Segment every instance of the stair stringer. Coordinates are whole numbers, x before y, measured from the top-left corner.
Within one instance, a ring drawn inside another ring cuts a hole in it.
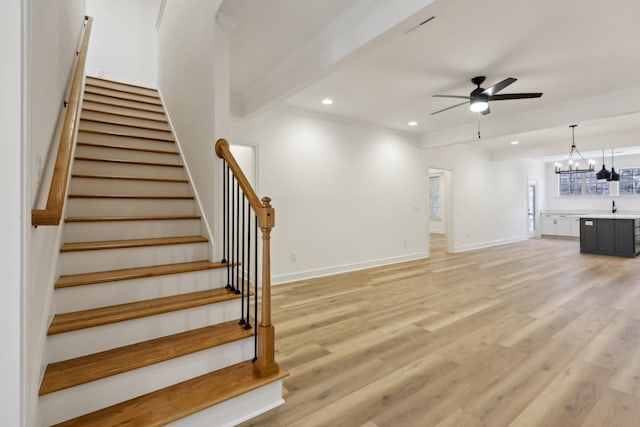
[[[172,121],[163,96],[159,87],[157,91],[165,113],[169,127],[174,137],[176,146],[180,154],[186,175],[195,198],[197,210],[202,217],[202,222],[206,231],[209,242],[209,260],[213,262],[217,262],[221,259],[213,259],[216,255],[214,234],[213,234],[210,220],[217,221],[217,216],[215,212],[210,214],[214,217],[210,219],[208,213],[205,212],[194,180],[193,175],[188,163],[181,143]],[[217,168],[216,163],[212,163],[212,168]],[[213,141],[212,143],[211,151],[213,154]],[[214,195],[218,201],[220,198]],[[215,185],[212,181],[211,186]],[[218,188],[218,186],[214,186],[214,188]]]

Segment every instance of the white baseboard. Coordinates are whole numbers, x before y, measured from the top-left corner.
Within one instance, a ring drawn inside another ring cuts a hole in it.
[[[392,264],[410,261],[427,258],[429,254],[425,251],[411,254],[372,260],[315,269],[296,272],[277,275],[272,275],[272,284],[277,285],[302,280],[332,275],[376,267]]]
[[[466,245],[454,246],[453,253],[457,253],[486,248],[512,243],[528,240],[527,236],[512,237],[514,238],[502,239],[496,240],[470,244]]]

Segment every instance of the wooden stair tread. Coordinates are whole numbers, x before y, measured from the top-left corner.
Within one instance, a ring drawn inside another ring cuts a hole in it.
[[[116,199],[139,200],[193,200],[195,196],[158,196],[150,195],[152,196],[132,195],[109,195],[87,194],[73,194],[68,196],[69,198],[82,199],[88,199],[92,198],[99,199]]]
[[[179,164],[174,164],[151,162],[147,162],[124,160],[119,159],[97,158],[80,156],[76,156],[74,160],[79,160],[99,162],[115,163],[126,164],[130,164],[150,166],[169,167],[174,167],[183,168],[183,165]]]
[[[103,77],[99,77],[87,75],[85,80],[89,80],[93,82],[104,82],[119,85],[149,90],[157,92],[157,89],[147,86],[140,85],[136,84],[123,82],[109,79]]]
[[[86,101],[95,103],[103,105],[124,108],[132,110],[141,111],[152,113],[163,114],[165,113],[163,107],[159,106],[151,105],[145,105],[145,104],[134,106],[126,103],[127,100],[120,100],[112,98],[108,100],[98,99],[94,98],[94,96],[102,96],[98,95],[91,96],[91,94],[85,94],[84,100]]]
[[[247,329],[236,320],[227,322],[188,331],[97,353],[54,363],[48,365],[39,392],[40,396],[75,386],[147,366],[252,336],[254,333],[253,329]]]
[[[120,123],[104,120],[81,117],[81,122],[97,123],[123,127],[128,128],[148,130],[154,130],[152,131],[171,133],[171,129],[166,127],[145,125],[137,124],[126,124]]]
[[[168,220],[200,220],[202,216],[194,215],[178,215],[172,216],[169,215],[165,216],[125,216],[109,217],[111,216],[103,217],[69,217],[65,219],[65,222],[72,222],[76,223],[81,222],[100,222],[123,221],[145,221]]]
[[[168,124],[166,117],[161,118],[153,117],[148,117],[140,115],[136,115],[132,113],[127,114],[119,112],[101,110],[94,107],[84,105],[82,110],[87,112],[103,114],[111,116],[123,117],[135,119],[145,120],[162,123]],[[88,102],[94,102],[93,100]]]
[[[164,313],[240,298],[240,296],[224,288],[213,289],[129,303],[60,314],[55,315],[48,331],[48,335],[52,335],[82,329]]]
[[[115,405],[59,424],[56,427],[90,426],[95,427],[108,427],[117,425],[146,426],[161,426],[240,395],[260,387],[285,378],[289,374],[281,367],[278,373],[262,378],[257,378],[253,372],[253,365],[251,361],[246,361],[183,382]]]
[[[73,178],[101,179],[114,180],[125,180],[144,181],[161,182],[182,183],[186,183],[190,182],[186,179],[159,178],[127,176],[107,175],[80,174],[72,174]]]
[[[90,133],[104,135],[119,137],[123,137],[139,139],[156,141],[161,142],[169,142],[173,143],[174,141],[173,136],[168,136],[165,138],[161,138],[157,136],[149,136],[135,135],[121,132],[111,131],[96,130],[83,128],[81,123],[79,128],[79,132]]]
[[[98,143],[84,142],[77,142],[77,146],[83,146],[99,148],[117,149],[122,150],[135,151],[151,153],[167,154],[174,155],[179,155],[180,153],[176,151],[164,150],[147,148],[143,148],[124,146],[119,145]]]
[[[70,243],[66,243],[62,245],[60,252],[70,252],[95,250],[131,248],[180,244],[201,243],[209,241],[206,237],[198,236],[185,236],[183,237],[149,238],[145,239],[118,240],[90,242]]]
[[[120,99],[135,102],[157,106],[162,106],[160,99],[156,96],[152,96],[124,91],[117,89],[108,88],[90,84],[91,83],[85,85],[84,93],[99,95],[111,98]]]
[[[197,261],[195,262],[177,263],[152,266],[122,269],[60,276],[55,285],[55,289],[70,287],[118,281],[175,274],[200,271],[211,269],[225,268],[227,263],[216,263],[208,261]]]

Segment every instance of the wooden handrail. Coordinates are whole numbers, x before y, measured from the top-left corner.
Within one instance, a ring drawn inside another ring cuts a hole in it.
[[[58,225],[61,219],[65,199],[72,153],[76,135],[81,105],[80,104],[86,58],[92,22],[92,17],[85,16],[85,26],[81,46],[75,66],[65,117],[49,192],[45,209],[32,209],[32,226],[47,225]]]
[[[232,154],[227,141],[220,138],[215,144],[215,153],[226,162],[237,181],[258,219],[258,223],[262,233],[262,305],[261,316],[258,328],[258,356],[254,366],[254,372],[262,378],[279,372],[279,367],[275,360],[275,330],[271,320],[271,283],[270,260],[270,236],[271,230],[275,225],[275,211],[271,205],[270,197],[259,198]]]

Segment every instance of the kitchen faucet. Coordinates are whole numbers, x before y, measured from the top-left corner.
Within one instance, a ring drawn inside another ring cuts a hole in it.
[[[616,213],[617,209],[615,205],[615,201],[612,201],[612,213]]]

